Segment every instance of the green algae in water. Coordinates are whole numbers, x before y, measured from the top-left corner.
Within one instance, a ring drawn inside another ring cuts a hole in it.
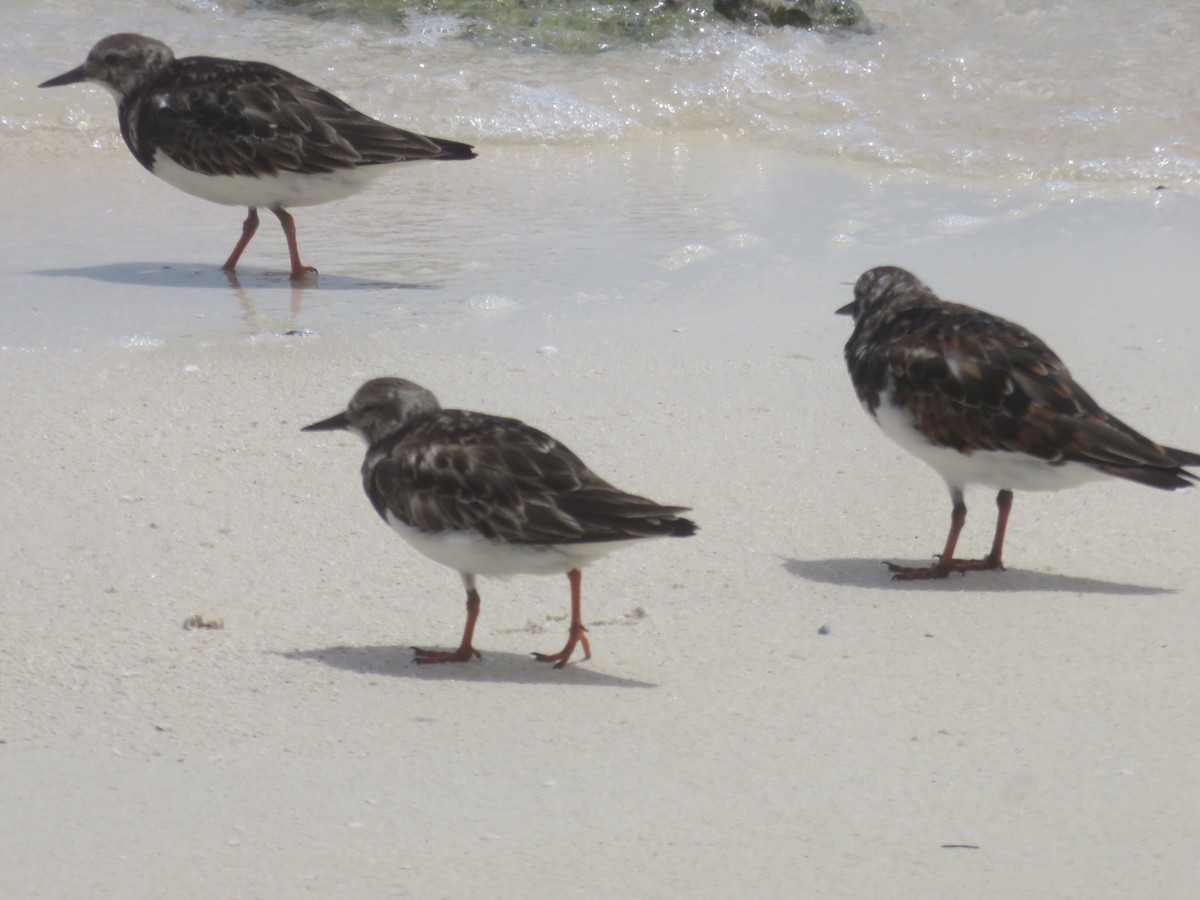
[[[862,11],[853,0],[736,0],[632,2],[628,0],[405,0],[272,0],[271,5],[290,8],[315,18],[351,17],[403,25],[410,14],[445,15],[462,20],[464,35],[488,43],[507,43],[568,53],[592,53],[635,43],[651,43],[669,36],[692,33],[706,24],[731,20],[768,25],[825,28],[854,28],[866,23]]]

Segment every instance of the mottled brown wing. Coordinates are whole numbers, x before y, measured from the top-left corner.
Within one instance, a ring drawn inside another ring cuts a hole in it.
[[[444,410],[435,418],[402,438],[368,476],[367,490],[381,515],[388,510],[409,525],[428,531],[467,530],[512,543],[554,544],[604,541],[692,531],[695,527],[674,515],[683,509],[659,506],[651,501],[622,492],[600,479],[570,450],[550,436],[519,421],[454,410]]]
[[[206,174],[272,175],[284,170],[311,175],[366,165],[422,159],[472,158],[470,146],[421,136],[378,122],[359,112],[329,92],[268,64],[192,56],[177,62],[169,72],[169,79],[149,88],[139,118],[142,130],[152,129],[159,149],[184,168]],[[144,138],[137,142],[144,147],[153,145]]]
[[[1177,467],[1183,460],[1168,457],[1162,448],[1103,410],[1071,376],[1064,363],[1039,338],[1011,322],[968,308],[946,303],[942,308],[913,310],[904,328],[897,331],[885,354],[896,388],[895,400],[911,409],[918,428],[932,443],[962,451],[980,449],[1019,452],[1050,461],[1077,461],[1139,481],[1141,473],[1125,469]]]

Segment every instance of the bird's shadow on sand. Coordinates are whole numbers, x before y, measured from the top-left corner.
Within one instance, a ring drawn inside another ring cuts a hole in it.
[[[841,558],[818,560],[804,560],[780,557],[783,568],[792,575],[811,581],[833,585],[896,591],[938,591],[950,593],[997,593],[1030,592],[1086,593],[1120,595],[1158,595],[1175,593],[1174,589],[1107,581],[1097,579],[1011,568],[998,572],[973,572],[962,575],[953,574],[946,579],[909,582],[892,580],[885,565],[878,559]],[[895,561],[902,564],[925,565],[925,561]]]
[[[213,265],[199,265],[191,263],[122,262],[91,266],[34,270],[32,274],[45,277],[65,277],[84,278],[106,283],[149,287],[172,288],[290,289],[336,291],[396,289],[411,290],[438,290],[440,285],[426,283],[408,283],[330,274],[319,275],[308,281],[292,282],[288,272],[247,269],[236,273],[228,273]]]
[[[285,652],[278,654],[288,659],[302,661],[317,661],[333,667],[362,674],[414,679],[424,681],[456,681],[486,683],[544,684],[587,687],[656,688],[656,684],[606,674],[587,667],[588,663],[570,663],[562,669],[534,660],[531,655],[483,651],[483,658],[466,663],[450,663],[430,665],[416,665],[412,647],[392,645],[342,646]]]

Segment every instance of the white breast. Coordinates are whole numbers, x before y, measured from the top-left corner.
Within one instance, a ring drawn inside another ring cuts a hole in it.
[[[891,403],[891,391],[882,394],[874,417],[884,433],[906,450],[935,469],[950,487],[962,489],[969,484],[982,484],[998,490],[1045,491],[1060,490],[1111,477],[1091,467],[1073,462],[1054,464],[1022,453],[984,450],[977,450],[969,454],[931,444],[915,427],[908,411]]]
[[[520,574],[561,574],[587,565],[608,553],[636,542],[632,540],[544,546],[518,545],[489,540],[473,532],[462,531],[430,533],[407,525],[388,512],[387,523],[414,549],[433,560],[464,573],[487,576],[504,577]]]
[[[361,191],[391,166],[377,165],[358,167],[330,173],[310,174],[283,172],[273,176],[208,176],[186,169],[161,152],[157,152],[153,162],[153,173],[173,186],[187,193],[215,203],[236,206],[271,208],[278,205],[285,208],[317,205],[350,196]]]

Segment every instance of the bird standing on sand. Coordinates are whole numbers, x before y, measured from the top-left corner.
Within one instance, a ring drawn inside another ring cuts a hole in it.
[[[1167,490],[1189,487],[1198,478],[1181,467],[1200,465],[1200,454],[1158,445],[1105,411],[1076,383],[1062,361],[1040,339],[1015,323],[970,307],[941,300],[911,273],[896,267],[878,267],[865,272],[856,282],[853,301],[836,312],[853,316],[855,326],[844,353],[859,400],[888,436],[936,470],[948,484],[953,506],[949,534],[938,562],[926,568],[887,564],[897,580],[944,578],[951,572],[1003,569],[1001,554],[1014,490],[1057,490],[1112,476]],[[981,560],[954,559],[955,546],[967,515],[963,492],[966,484],[982,484],[997,489],[998,516],[991,552]]]
[[[688,508],[662,505],[617,489],[594,474],[574,453],[550,436],[518,420],[463,410],[443,409],[431,391],[400,378],[378,378],[361,385],[344,412],[305,427],[303,431],[348,430],[363,438],[368,446],[362,469],[364,489],[379,516],[421,554],[460,572],[467,595],[467,618],[460,646],[454,652],[415,649],[417,663],[465,662],[480,655],[471,642],[480,606],[476,577],[566,573],[571,587],[571,622],[566,646],[555,654],[533,654],[561,669],[581,642],[586,660],[591,652],[580,612],[581,568],[612,551],[647,538],[691,536],[697,525],[679,515]]]
[[[124,33],[107,36],[93,47],[82,65],[39,85],[43,88],[89,81],[106,88],[116,96],[121,134],[134,156],[147,170],[185,192],[216,203],[248,207],[241,237],[222,268],[231,273],[259,225],[257,207],[269,208],[281,222],[287,240],[293,281],[309,278],[317,271],[301,264],[290,207],[317,205],[356,194],[391,164],[424,160],[464,160],[476,157],[470,145],[408,132],[369,118],[328,92],[281,69],[265,63],[206,57],[176,58],[166,43],[137,34]]]

